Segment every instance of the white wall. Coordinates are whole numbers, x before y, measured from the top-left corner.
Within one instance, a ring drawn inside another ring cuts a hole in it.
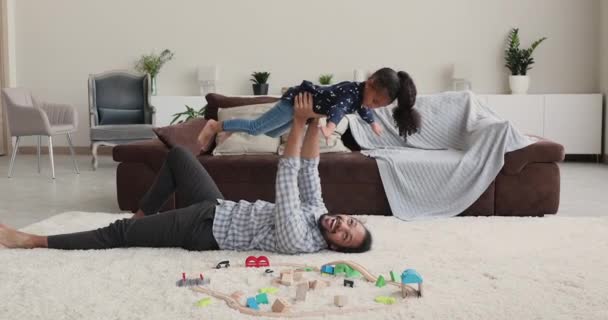
[[[600,43],[601,47],[600,54],[600,89],[604,94],[604,101],[605,105],[608,97],[608,1],[601,1],[600,16],[601,25],[600,28]],[[604,137],[604,154],[608,155],[608,113],[607,106],[605,106],[605,116],[604,121],[605,128]]]
[[[19,85],[29,87],[44,99],[75,104],[80,110],[81,129],[75,139],[77,145],[88,145],[87,108],[87,75],[105,70],[131,67],[141,53],[169,48],[177,54],[161,73],[158,83],[160,95],[194,95],[198,93],[195,69],[197,65],[219,64],[222,93],[247,94],[251,92],[249,74],[255,70],[271,71],[271,93],[279,93],[280,87],[298,83],[303,79],[316,79],[320,73],[334,73],[338,80],[350,80],[354,68],[375,69],[383,65],[408,70],[414,77],[421,92],[435,92],[449,89],[452,62],[467,60],[473,65],[473,85],[475,91],[486,93],[507,93],[507,71],[503,67],[503,52],[506,35],[511,27],[520,26],[524,45],[544,35],[550,39],[537,50],[531,93],[586,93],[598,91],[599,29],[599,0],[460,0],[456,1],[434,0],[314,0],[303,2],[276,0],[249,1],[245,0],[185,0],[177,1],[155,0],[55,0],[51,1],[19,0],[16,7],[17,79]]]

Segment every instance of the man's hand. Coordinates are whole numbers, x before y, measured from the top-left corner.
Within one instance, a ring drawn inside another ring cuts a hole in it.
[[[284,157],[300,157],[301,148],[300,144],[304,135],[304,129],[307,120],[312,112],[312,97],[309,93],[303,94],[301,93],[296,96],[294,100],[294,110],[293,121],[287,141],[283,156]]]
[[[313,101],[311,93],[300,93],[295,97],[294,102],[294,120],[298,119],[302,119],[305,121],[310,118],[317,118],[318,116],[313,110]]]
[[[381,136],[381,135],[383,132],[383,128],[376,122],[375,122],[371,124],[371,126],[373,131],[377,136]]]

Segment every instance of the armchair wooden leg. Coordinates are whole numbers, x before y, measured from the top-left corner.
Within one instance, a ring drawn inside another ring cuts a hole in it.
[[[38,172],[40,175],[41,171],[41,141],[42,137],[41,136],[37,136],[37,158]]]
[[[97,152],[99,145],[99,143],[98,142],[94,142],[92,145],[92,169],[95,170],[97,169],[98,165]]]
[[[69,147],[70,151],[74,167],[76,174],[79,174],[79,170],[76,159],[72,141],[70,132],[66,134]]]
[[[49,141],[48,145],[50,162],[51,165],[52,179],[55,179],[55,171],[54,162],[53,151],[52,138],[53,137],[49,136]]]
[[[14,163],[19,146],[20,138],[18,135],[16,138],[16,142],[12,152],[11,159],[9,166],[9,169],[8,178],[11,178],[13,173],[13,169]]]

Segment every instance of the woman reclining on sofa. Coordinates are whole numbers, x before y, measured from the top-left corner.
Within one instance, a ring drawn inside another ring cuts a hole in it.
[[[307,253],[328,249],[343,252],[364,252],[370,250],[372,239],[371,234],[358,219],[348,215],[328,214],[321,196],[321,185],[318,171],[319,155],[319,134],[317,114],[312,111],[312,99],[310,94],[297,96],[294,106],[295,114],[285,151],[279,162],[276,183],[276,204],[260,201],[252,203],[244,201],[236,202],[224,200],[221,193],[205,169],[190,151],[177,147],[171,150],[154,183],[140,202],[140,208],[133,218],[118,220],[107,227],[78,233],[49,236],[41,236],[23,233],[0,224],[0,247],[18,248],[89,249],[104,249],[122,247],[179,247],[189,250],[261,250],[288,254]],[[159,209],[169,196],[176,191],[191,205],[158,214]],[[310,124],[305,132],[307,118],[316,118]],[[304,143],[300,145],[304,134]]]

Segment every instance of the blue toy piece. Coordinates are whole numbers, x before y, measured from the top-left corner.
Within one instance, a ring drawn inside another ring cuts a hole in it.
[[[421,276],[416,270],[412,269],[406,269],[401,275],[401,283],[404,284],[418,284],[423,282],[423,278]]]
[[[329,265],[323,265],[321,269],[321,273],[332,274],[333,276],[334,272],[334,267]]]
[[[401,275],[401,281],[402,293],[403,299],[411,295],[407,289],[409,287],[405,284],[418,284],[417,296],[422,298],[423,294],[423,279],[419,273],[413,269],[406,269]]]
[[[251,297],[247,299],[247,307],[255,310],[259,310],[260,309],[255,297]]]

